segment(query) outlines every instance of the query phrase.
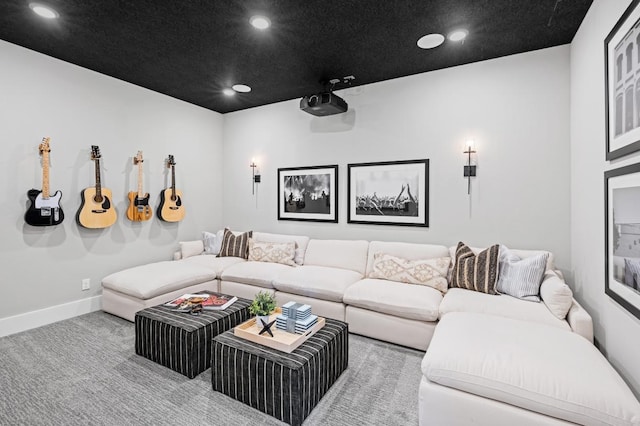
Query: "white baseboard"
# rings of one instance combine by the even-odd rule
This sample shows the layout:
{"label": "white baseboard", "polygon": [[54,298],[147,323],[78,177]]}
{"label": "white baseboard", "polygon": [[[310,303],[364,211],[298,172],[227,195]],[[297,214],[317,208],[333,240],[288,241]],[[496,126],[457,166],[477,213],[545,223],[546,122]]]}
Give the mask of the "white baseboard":
{"label": "white baseboard", "polygon": [[59,305],[14,316],[0,319],[0,337],[24,331],[81,315],[100,310],[102,305],[101,301],[102,295],[91,297]]}

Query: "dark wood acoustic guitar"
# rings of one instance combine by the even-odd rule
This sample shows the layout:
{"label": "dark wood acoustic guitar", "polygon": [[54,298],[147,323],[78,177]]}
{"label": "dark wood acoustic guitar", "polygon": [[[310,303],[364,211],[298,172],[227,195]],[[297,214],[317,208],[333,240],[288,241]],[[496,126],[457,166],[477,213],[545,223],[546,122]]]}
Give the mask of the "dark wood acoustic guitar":
{"label": "dark wood acoustic guitar", "polygon": [[171,187],[166,189],[161,192],[161,200],[158,209],[158,216],[161,220],[169,222],[177,222],[182,220],[185,215],[185,209],[182,200],[182,192],[176,189],[175,184],[175,162],[173,154],[168,156],[167,167],[171,169]]}
{"label": "dark wood acoustic guitar", "polygon": [[112,195],[111,190],[102,187],[100,173],[100,162],[101,154],[98,146],[92,145],[91,158],[95,164],[95,186],[84,189],[81,194],[82,202],[77,214],[77,222],[82,226],[86,228],[105,228],[114,224],[117,219],[117,213],[115,207],[112,202]]}
{"label": "dark wood acoustic guitar", "polygon": [[136,156],[133,159],[134,165],[138,165],[138,183],[137,192],[132,191],[128,193],[129,204],[126,215],[129,220],[137,222],[149,220],[152,216],[152,209],[149,203],[150,194],[143,192],[143,158],[142,151],[138,151]]}
{"label": "dark wood acoustic guitar", "polygon": [[27,194],[30,201],[30,204],[25,214],[25,222],[30,225],[35,226],[48,226],[60,224],[64,219],[64,214],[60,204],[60,200],[62,196],[62,192],[58,189],[53,196],[50,195],[49,182],[50,152],[50,137],[44,137],[39,147],[39,151],[42,158],[42,190],[34,189],[29,190]]}

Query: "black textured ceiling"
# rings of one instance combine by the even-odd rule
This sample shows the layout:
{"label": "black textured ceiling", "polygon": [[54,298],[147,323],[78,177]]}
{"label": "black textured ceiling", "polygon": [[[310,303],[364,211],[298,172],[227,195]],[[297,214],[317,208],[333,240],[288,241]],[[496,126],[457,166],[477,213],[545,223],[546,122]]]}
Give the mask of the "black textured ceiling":
{"label": "black textured ceiling", "polygon": [[[0,38],[68,62],[216,111],[224,113],[304,96],[323,90],[322,81],[354,75],[353,86],[559,45],[570,43],[593,0],[227,0],[33,0],[54,7],[61,16],[55,20],[44,20],[33,13],[28,6],[30,0],[1,0],[0,5]],[[447,41],[436,49],[422,50],[415,44],[422,35],[435,32],[446,34],[460,26],[470,32],[464,43]],[[266,31],[255,30],[249,23],[249,18],[257,14],[268,15],[273,25]],[[253,91],[227,98],[221,90],[235,83],[248,84]]]}

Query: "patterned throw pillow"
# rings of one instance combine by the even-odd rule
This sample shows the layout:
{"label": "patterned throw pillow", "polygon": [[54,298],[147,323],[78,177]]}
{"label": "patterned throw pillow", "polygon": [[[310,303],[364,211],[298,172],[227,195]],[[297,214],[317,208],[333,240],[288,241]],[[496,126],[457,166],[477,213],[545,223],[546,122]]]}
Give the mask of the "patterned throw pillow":
{"label": "patterned throw pillow", "polygon": [[285,265],[296,266],[294,261],[296,246],[295,242],[282,243],[264,242],[256,241],[250,237],[249,242],[249,251],[248,260],[261,262],[280,263]]}
{"label": "patterned throw pillow", "polygon": [[252,230],[235,236],[228,228],[225,228],[221,248],[217,256],[220,257],[238,257],[246,259],[248,258],[248,242],[252,235]]}
{"label": "patterned throw pillow", "polygon": [[414,260],[409,260],[382,253],[375,253],[372,270],[369,274],[369,278],[375,278],[412,284],[426,285],[445,293],[448,287],[446,277],[450,261],[450,257]]}
{"label": "patterned throw pillow", "polygon": [[460,241],[455,252],[455,257],[450,284],[450,287],[461,288],[491,294],[497,294],[495,290],[495,285],[498,273],[499,247],[498,243],[475,255],[468,246]]}
{"label": "patterned throw pillow", "polygon": [[624,283],[634,289],[639,290],[640,288],[640,259],[624,258],[625,266],[625,279]]}
{"label": "patterned throw pillow", "polygon": [[497,292],[507,294],[520,299],[537,302],[541,302],[539,295],[541,282],[545,272],[549,252],[521,259],[504,246],[500,247],[500,264],[498,281],[496,285]]}

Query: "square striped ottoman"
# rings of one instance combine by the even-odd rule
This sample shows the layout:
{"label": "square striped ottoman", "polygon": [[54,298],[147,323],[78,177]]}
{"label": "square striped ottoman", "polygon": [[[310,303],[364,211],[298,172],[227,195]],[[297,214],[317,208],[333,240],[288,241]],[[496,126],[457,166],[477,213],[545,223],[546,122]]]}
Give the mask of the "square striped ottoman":
{"label": "square striped ottoman", "polygon": [[211,351],[213,338],[219,334],[224,332],[249,319],[250,315],[248,308],[251,301],[239,297],[233,304],[224,310],[203,310],[201,314],[196,316],[183,312],[176,312],[170,307],[160,305],[144,309],[135,313],[135,353],[169,368],[192,379],[211,366]]}
{"label": "square striped ottoman", "polygon": [[255,343],[236,336],[230,330],[214,338],[212,357],[212,390],[220,392],[291,425],[300,425],[348,366],[348,325],[343,322],[327,318],[325,326],[317,332],[290,354]]}

